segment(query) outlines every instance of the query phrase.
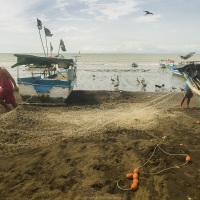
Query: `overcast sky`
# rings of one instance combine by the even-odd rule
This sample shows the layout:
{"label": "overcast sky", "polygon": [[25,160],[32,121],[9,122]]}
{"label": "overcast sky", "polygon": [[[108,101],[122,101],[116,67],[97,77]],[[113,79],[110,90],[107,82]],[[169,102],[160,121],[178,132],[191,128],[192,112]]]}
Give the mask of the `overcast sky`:
{"label": "overcast sky", "polygon": [[[52,42],[55,54],[58,50],[60,38],[62,38],[65,44],[67,52],[72,53],[80,52],[83,53],[187,53],[193,51],[200,54],[200,0],[0,0],[1,5],[0,22],[0,53],[42,53],[43,50],[37,25],[37,18],[41,20],[43,26],[49,29],[53,35],[52,37],[47,37],[47,43]],[[46,46],[44,30],[42,28],[41,34],[44,45]],[[155,14],[144,16],[146,10]]]}

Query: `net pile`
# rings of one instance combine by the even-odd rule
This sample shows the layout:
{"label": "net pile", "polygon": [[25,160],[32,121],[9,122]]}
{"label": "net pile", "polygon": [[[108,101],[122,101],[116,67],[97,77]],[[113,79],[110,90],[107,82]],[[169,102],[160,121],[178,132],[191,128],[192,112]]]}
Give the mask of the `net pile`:
{"label": "net pile", "polygon": [[[118,104],[117,102],[101,104],[97,106],[48,107],[34,106],[29,106],[21,105],[16,109],[4,114],[1,116],[0,133],[1,133],[0,144],[1,153],[6,154],[8,153],[19,152],[24,149],[31,149],[51,144],[56,142],[60,142],[62,137],[74,138],[81,137],[88,137],[92,136],[98,137],[99,134],[108,130],[125,130],[149,131],[161,129],[164,131],[166,126],[169,131],[165,134],[168,135],[175,131],[174,129],[179,126],[190,126],[193,121],[199,117],[198,110],[194,110],[186,112],[181,112],[178,104],[184,94],[172,92],[163,93],[147,96],[136,99],[134,103],[122,103]],[[161,140],[161,135],[157,137]]]}

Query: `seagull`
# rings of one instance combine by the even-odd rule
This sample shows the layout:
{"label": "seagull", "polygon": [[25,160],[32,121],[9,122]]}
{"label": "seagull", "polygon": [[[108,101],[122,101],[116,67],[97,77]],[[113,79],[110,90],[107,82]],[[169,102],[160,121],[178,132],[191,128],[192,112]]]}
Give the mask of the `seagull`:
{"label": "seagull", "polygon": [[178,89],[176,87],[172,86],[173,91],[174,89]]}
{"label": "seagull", "polygon": [[141,81],[141,84],[144,85],[145,81],[144,77]]}
{"label": "seagull", "polygon": [[152,13],[148,11],[143,11],[146,12],[145,15],[145,16],[148,15],[155,15]]}
{"label": "seagull", "polygon": [[119,77],[117,75],[116,81],[116,85],[115,83],[114,87],[118,87],[119,85]]}
{"label": "seagull", "polygon": [[159,85],[155,85],[156,88],[162,88],[166,85],[162,84],[161,86]]}
{"label": "seagull", "polygon": [[186,90],[183,88],[181,88],[179,87],[182,92]]}
{"label": "seagull", "polygon": [[137,77],[137,82],[140,83],[139,79]]}
{"label": "seagull", "polygon": [[145,83],[145,79],[144,78],[141,80],[142,88],[144,88],[148,85]]}
{"label": "seagull", "polygon": [[143,84],[143,87],[146,87],[147,85],[148,84]]}

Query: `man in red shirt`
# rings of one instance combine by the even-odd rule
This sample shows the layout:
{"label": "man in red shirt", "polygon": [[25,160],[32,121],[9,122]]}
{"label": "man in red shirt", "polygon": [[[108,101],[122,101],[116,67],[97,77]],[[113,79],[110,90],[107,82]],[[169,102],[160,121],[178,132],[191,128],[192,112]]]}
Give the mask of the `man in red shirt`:
{"label": "man in red shirt", "polygon": [[6,110],[9,111],[11,110],[9,106],[6,104],[12,104],[12,105],[15,109],[17,106],[17,104],[14,95],[14,91],[18,91],[19,90],[14,79],[10,74],[4,67],[0,67],[0,104],[5,107]]}

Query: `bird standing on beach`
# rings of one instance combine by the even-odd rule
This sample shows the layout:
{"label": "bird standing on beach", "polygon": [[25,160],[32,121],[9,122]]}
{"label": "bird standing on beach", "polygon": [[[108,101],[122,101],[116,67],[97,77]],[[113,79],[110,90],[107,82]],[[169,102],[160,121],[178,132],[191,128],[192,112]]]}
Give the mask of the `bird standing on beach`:
{"label": "bird standing on beach", "polygon": [[137,82],[140,83],[139,79],[137,77]]}
{"label": "bird standing on beach", "polygon": [[141,90],[147,91],[146,90],[147,83],[146,85],[144,77],[141,81],[142,86]]}
{"label": "bird standing on beach", "polygon": [[144,77],[141,81],[141,83],[144,87],[144,84],[146,88],[145,80]]}
{"label": "bird standing on beach", "polygon": [[178,89],[176,87],[172,86],[172,88],[173,90]]}
{"label": "bird standing on beach", "polygon": [[155,87],[160,89],[161,88],[165,86],[164,84],[160,85],[155,85]]}
{"label": "bird standing on beach", "polygon": [[184,90],[186,89],[182,88],[179,87],[182,92],[186,91]]}
{"label": "bird standing on beach", "polygon": [[119,86],[119,77],[117,76],[115,85],[114,86],[115,88]]}
{"label": "bird standing on beach", "polygon": [[148,15],[155,15],[152,13],[148,11],[143,11],[146,12],[145,15],[145,16]]}
{"label": "bird standing on beach", "polygon": [[115,80],[111,77],[112,84],[114,84]]}

